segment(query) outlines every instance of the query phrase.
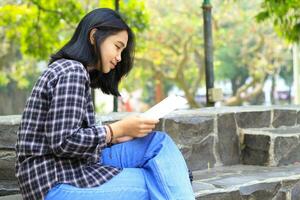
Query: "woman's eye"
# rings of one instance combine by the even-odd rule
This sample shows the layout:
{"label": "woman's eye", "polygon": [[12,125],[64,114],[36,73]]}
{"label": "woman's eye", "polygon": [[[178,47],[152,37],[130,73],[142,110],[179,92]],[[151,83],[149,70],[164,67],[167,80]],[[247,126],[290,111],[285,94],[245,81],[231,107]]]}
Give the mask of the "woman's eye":
{"label": "woman's eye", "polygon": [[117,49],[120,49],[120,47],[116,45],[115,45]]}

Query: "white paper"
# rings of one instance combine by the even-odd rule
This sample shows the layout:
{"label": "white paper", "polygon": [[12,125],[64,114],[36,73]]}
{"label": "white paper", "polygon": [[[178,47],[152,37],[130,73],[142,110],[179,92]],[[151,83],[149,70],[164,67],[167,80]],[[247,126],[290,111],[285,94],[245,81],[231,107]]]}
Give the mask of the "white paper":
{"label": "white paper", "polygon": [[185,98],[175,95],[171,95],[173,96],[169,96],[151,108],[147,111],[141,114],[142,118],[143,117],[154,119],[158,119],[163,117],[173,111],[179,108],[183,108],[187,103],[187,101]]}

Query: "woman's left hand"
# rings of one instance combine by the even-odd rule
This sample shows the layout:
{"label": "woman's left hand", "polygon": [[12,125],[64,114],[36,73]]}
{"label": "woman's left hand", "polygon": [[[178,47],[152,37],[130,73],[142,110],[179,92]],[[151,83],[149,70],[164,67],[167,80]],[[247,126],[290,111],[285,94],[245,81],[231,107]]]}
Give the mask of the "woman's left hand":
{"label": "woman's left hand", "polygon": [[125,142],[129,141],[133,139],[133,137],[129,136],[121,136],[123,137],[114,138],[112,142],[114,144]]}

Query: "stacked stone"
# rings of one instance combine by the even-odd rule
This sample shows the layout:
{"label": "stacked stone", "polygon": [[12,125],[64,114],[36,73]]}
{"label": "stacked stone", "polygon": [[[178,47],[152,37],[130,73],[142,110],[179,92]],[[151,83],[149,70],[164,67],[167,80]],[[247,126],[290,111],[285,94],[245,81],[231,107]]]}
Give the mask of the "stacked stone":
{"label": "stacked stone", "polygon": [[15,174],[15,147],[17,132],[19,126],[20,120],[20,116],[16,116],[10,115],[12,116],[4,116],[0,117],[0,197],[3,196],[8,195],[15,194],[19,193],[19,189],[16,181]]}
{"label": "stacked stone", "polygon": [[[300,116],[299,107],[285,107],[279,106],[273,107],[251,106],[249,107],[236,107],[208,108],[193,110],[176,111],[161,120],[157,130],[161,130],[167,132],[175,141],[182,152],[189,166],[194,172],[194,179],[193,186],[197,199],[206,200],[234,200],[238,199],[265,200],[300,200],[300,172],[299,168],[300,156],[299,138],[300,132]],[[102,121],[107,122],[115,121],[110,117],[102,117]]]}
{"label": "stacked stone", "polygon": [[[167,132],[175,141],[182,152],[189,166],[194,172],[193,188],[197,199],[206,200],[233,200],[237,199],[266,200],[283,200],[287,199],[300,200],[300,161],[300,144],[299,140],[300,130],[300,107],[286,107],[278,106],[274,107],[252,106],[250,107],[236,107],[208,108],[176,111],[162,119],[156,129]],[[16,182],[14,175],[14,146],[17,128],[20,121],[20,116],[0,117],[0,132],[1,136],[0,143],[0,195],[13,194],[17,192]],[[109,123],[121,119],[130,113],[115,113],[97,118],[104,123]]]}

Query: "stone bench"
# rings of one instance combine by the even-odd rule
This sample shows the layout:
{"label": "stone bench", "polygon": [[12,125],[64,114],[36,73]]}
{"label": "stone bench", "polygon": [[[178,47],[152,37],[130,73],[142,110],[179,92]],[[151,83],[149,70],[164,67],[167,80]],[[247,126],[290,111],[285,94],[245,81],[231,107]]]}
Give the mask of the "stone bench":
{"label": "stone bench", "polygon": [[194,190],[197,199],[202,200],[253,200],[296,200],[300,199],[300,164],[291,166],[273,167],[268,167],[245,165],[240,165],[217,167],[207,170],[195,171],[194,176],[196,180],[193,183]]}
{"label": "stone bench", "polygon": [[[237,178],[237,174],[232,173],[219,176],[219,181],[227,185],[226,187],[217,184],[217,182],[205,182],[202,176],[196,174],[206,174],[212,178],[217,177],[213,170],[223,170],[225,173],[227,170],[240,168],[242,174],[252,167],[242,164],[266,165],[266,167],[275,166],[267,170],[291,170],[279,164],[291,164],[287,166],[292,168],[297,165],[293,162],[285,163],[265,162],[275,155],[270,153],[264,160],[259,160],[256,155],[260,153],[254,152],[248,159],[246,156],[247,148],[252,148],[255,144],[251,146],[251,142],[248,138],[260,132],[264,132],[264,135],[269,134],[271,139],[276,131],[281,135],[282,128],[289,127],[293,129],[300,125],[300,107],[286,106],[265,107],[263,106],[251,106],[249,107],[237,107],[205,108],[201,109],[176,111],[160,120],[156,130],[161,130],[167,132],[174,140],[182,152],[189,166],[194,172],[195,176],[193,186],[197,198],[203,198],[215,200],[220,199],[231,199],[235,200],[231,194],[240,195],[237,199],[243,199],[264,200],[255,196],[250,198],[253,194],[248,192],[248,197],[244,191],[242,180]],[[3,195],[14,194],[17,192],[17,188],[13,188],[13,182],[17,183],[14,174],[14,164],[15,160],[14,147],[16,139],[16,133],[20,120],[20,116],[1,116],[0,121],[0,198],[4,198]],[[121,119],[130,113],[112,113],[108,115],[97,116],[97,120],[101,121],[105,124]],[[289,183],[293,189],[293,193],[300,196],[300,192],[297,188],[297,183],[293,180],[286,179],[278,174],[274,179],[285,184]],[[275,174],[258,174],[253,170],[253,180],[249,182],[255,186],[255,179],[260,177],[268,183],[274,183],[268,177]],[[289,148],[289,143],[281,142],[276,151],[283,156],[288,152],[284,150]],[[272,187],[266,187],[263,191],[257,190],[252,191],[259,193],[270,191]],[[285,185],[280,187],[281,194],[283,190],[288,190]],[[264,169],[263,166],[255,166],[257,171]],[[19,196],[7,196],[7,198],[16,198]],[[236,186],[235,192],[230,185]],[[261,140],[255,139],[257,144]],[[276,200],[285,199],[277,197]],[[241,191],[236,188],[243,188]],[[297,152],[293,153],[298,156]],[[265,149],[264,151],[271,152]]]}

